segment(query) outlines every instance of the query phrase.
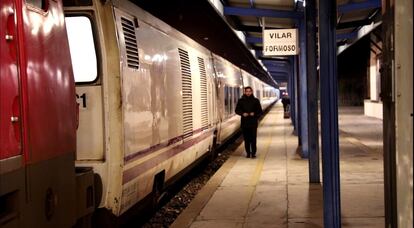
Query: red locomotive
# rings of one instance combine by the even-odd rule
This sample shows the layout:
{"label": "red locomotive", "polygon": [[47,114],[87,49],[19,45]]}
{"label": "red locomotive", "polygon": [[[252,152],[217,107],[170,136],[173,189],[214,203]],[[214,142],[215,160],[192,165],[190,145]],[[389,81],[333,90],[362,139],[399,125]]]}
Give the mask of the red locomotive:
{"label": "red locomotive", "polygon": [[[0,0],[0,45],[1,49],[0,66],[0,164],[0,227],[69,227],[76,222],[78,207],[75,202],[76,194],[82,195],[78,189],[74,161],[76,148],[77,107],[74,81],[64,20],[63,10],[61,1],[29,0]],[[78,180],[84,178],[83,174],[78,176]]]}

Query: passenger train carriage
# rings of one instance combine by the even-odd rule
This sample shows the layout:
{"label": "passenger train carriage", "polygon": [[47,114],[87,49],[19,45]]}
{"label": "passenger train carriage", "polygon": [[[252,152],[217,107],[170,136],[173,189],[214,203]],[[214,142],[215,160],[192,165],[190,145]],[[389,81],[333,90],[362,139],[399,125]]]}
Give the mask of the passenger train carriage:
{"label": "passenger train carriage", "polygon": [[[163,190],[190,167],[202,159],[214,153],[216,146],[223,143],[238,131],[240,119],[234,112],[237,101],[242,96],[244,86],[252,86],[264,109],[277,100],[277,91],[246,72],[205,48],[127,0],[104,1],[96,0],[55,0],[1,0],[1,37],[6,35],[9,24],[7,12],[16,7],[23,10],[12,16],[18,39],[17,48],[8,41],[2,40],[1,79],[2,146],[1,151],[1,202],[7,202],[6,217],[0,212],[0,221],[7,225],[14,221],[27,227],[31,220],[22,221],[25,216],[12,216],[18,214],[30,214],[35,210],[37,225],[65,227],[99,207],[119,216],[148,197],[157,200]],[[29,180],[49,180],[32,188],[24,182],[25,178]],[[29,201],[34,198],[37,206],[23,213],[24,203]],[[4,54],[3,46],[18,52],[16,56]],[[13,186],[5,181],[18,176],[22,180]],[[51,215],[42,216],[45,206]],[[36,172],[30,173],[31,167],[40,167]],[[12,122],[17,115],[22,120]],[[14,133],[16,141],[9,141]],[[17,198],[20,206],[14,206]],[[78,104],[78,113],[76,107],[75,97]],[[11,59],[17,56],[21,59]]]}
{"label": "passenger train carriage", "polygon": [[[128,1],[109,1],[103,4],[98,0],[87,6],[81,6],[68,3],[65,8],[66,20],[75,76],[78,82],[76,89],[80,105],[80,123],[78,131],[77,166],[92,166],[103,180],[103,194],[100,206],[110,209],[114,215],[119,215],[150,194],[156,194],[164,188],[170,179],[199,159],[207,155],[212,150],[214,142],[222,143],[239,129],[239,119],[234,112],[236,102],[242,94],[243,80],[247,81],[255,90],[257,96],[261,99],[265,84],[224,59],[213,54],[208,50],[192,40]],[[90,56],[82,60],[85,53],[81,40],[91,40],[91,46],[95,44],[95,50],[91,50]],[[93,75],[84,80],[84,75],[76,75],[77,69],[86,66],[92,66]],[[87,26],[88,33],[79,33],[80,26]],[[274,95],[268,100],[275,101]],[[262,104],[270,105],[269,101]]]}

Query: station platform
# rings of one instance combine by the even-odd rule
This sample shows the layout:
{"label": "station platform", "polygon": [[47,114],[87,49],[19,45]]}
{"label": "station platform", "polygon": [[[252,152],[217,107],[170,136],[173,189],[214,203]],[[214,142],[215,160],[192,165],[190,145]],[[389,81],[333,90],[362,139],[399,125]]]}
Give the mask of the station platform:
{"label": "station platform", "polygon": [[[297,154],[298,138],[292,134],[293,128],[290,119],[284,119],[282,105],[277,102],[261,122],[258,131],[258,151],[255,159],[245,157],[243,142],[241,143],[226,162],[215,174],[170,227],[178,228],[189,227],[194,228],[279,227],[305,228],[323,227],[323,207],[322,184],[309,184],[308,160],[302,158]],[[340,108],[339,117],[341,159],[340,164],[341,175],[342,227],[384,227],[384,211],[382,145],[382,120],[376,119],[364,116],[362,108]]]}

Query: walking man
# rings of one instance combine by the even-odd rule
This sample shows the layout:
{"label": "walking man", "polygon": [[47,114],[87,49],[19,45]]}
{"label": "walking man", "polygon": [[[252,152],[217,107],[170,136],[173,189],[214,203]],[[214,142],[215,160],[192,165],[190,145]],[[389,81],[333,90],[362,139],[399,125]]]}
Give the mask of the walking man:
{"label": "walking man", "polygon": [[289,111],[288,109],[288,105],[290,105],[290,100],[289,96],[287,92],[284,92],[282,95],[282,100],[283,108],[285,113]]}
{"label": "walking man", "polygon": [[256,157],[256,152],[257,148],[256,144],[258,121],[258,119],[263,113],[260,102],[258,99],[253,96],[253,89],[249,86],[244,88],[244,94],[238,101],[235,112],[241,116],[241,125],[246,153],[246,157],[249,158],[251,157],[254,158]]}

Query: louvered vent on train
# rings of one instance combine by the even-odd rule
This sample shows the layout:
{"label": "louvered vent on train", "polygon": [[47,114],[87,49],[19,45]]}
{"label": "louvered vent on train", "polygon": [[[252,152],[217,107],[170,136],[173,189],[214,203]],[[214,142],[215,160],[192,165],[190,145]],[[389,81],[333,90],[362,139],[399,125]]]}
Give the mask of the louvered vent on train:
{"label": "louvered vent on train", "polygon": [[121,17],[122,30],[123,30],[125,44],[126,50],[127,64],[129,68],[138,69],[139,69],[139,56],[138,51],[137,40],[135,30],[134,22],[130,20],[123,17]]}
{"label": "louvered vent on train", "polygon": [[198,57],[198,61],[200,73],[200,81],[201,101],[201,118],[202,128],[207,128],[208,126],[208,118],[207,99],[207,79],[205,66],[203,58]]}
{"label": "louvered vent on train", "polygon": [[184,138],[186,138],[192,135],[193,129],[193,122],[192,118],[193,114],[192,109],[192,82],[191,77],[190,62],[188,52],[182,49],[178,49],[179,51],[180,60],[181,64],[182,82],[182,99],[183,121],[183,130]]}

